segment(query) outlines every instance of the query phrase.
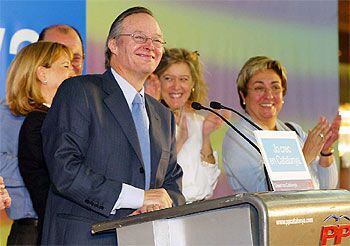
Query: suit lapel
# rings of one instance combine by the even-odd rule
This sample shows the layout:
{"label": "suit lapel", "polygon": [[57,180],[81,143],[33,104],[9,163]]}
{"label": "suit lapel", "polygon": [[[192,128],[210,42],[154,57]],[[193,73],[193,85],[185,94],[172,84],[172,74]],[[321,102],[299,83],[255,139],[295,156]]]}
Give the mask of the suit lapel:
{"label": "suit lapel", "polygon": [[[160,118],[152,103],[150,103],[150,100],[147,100],[147,95],[145,96],[146,100],[146,108],[150,123],[150,141],[151,147],[150,145],[151,151],[151,182],[156,180],[156,175],[158,168],[158,166],[162,151],[162,145],[161,141],[160,136],[162,136],[161,131],[160,133],[161,125]],[[155,188],[151,186],[150,188]]]}
{"label": "suit lapel", "polygon": [[112,114],[121,127],[127,138],[137,155],[143,166],[142,155],[139,142],[138,140],[137,133],[130,110],[123,93],[118,84],[115,80],[110,70],[107,70],[103,75],[103,86],[102,84],[103,89],[108,95],[105,97],[104,102],[109,109]]}

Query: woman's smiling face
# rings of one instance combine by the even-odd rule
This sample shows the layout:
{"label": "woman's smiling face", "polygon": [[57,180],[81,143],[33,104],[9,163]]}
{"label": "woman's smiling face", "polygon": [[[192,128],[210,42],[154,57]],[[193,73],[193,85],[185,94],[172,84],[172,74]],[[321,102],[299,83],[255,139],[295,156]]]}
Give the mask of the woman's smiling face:
{"label": "woman's smiling face", "polygon": [[248,90],[246,98],[241,94],[245,100],[246,108],[247,113],[257,122],[264,125],[268,125],[272,122],[275,124],[278,115],[282,108],[283,104],[283,89],[281,79],[274,70],[270,69],[257,71],[247,83]]}
{"label": "woman's smiling face", "polygon": [[191,90],[194,84],[192,78],[190,69],[188,65],[183,62],[173,64],[167,69],[164,72],[160,77],[161,85],[161,96],[162,98],[170,108],[172,110],[179,109],[185,105],[189,98],[191,94]]}

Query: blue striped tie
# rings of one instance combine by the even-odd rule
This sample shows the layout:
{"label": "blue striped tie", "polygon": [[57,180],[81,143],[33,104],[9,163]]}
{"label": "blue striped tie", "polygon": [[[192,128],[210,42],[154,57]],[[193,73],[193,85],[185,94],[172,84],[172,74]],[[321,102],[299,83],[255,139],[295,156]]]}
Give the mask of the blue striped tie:
{"label": "blue striped tie", "polygon": [[147,191],[150,187],[151,166],[150,155],[150,150],[149,127],[149,123],[143,97],[138,93],[137,93],[132,103],[132,115],[135,125],[141,149],[145,172],[145,188]]}

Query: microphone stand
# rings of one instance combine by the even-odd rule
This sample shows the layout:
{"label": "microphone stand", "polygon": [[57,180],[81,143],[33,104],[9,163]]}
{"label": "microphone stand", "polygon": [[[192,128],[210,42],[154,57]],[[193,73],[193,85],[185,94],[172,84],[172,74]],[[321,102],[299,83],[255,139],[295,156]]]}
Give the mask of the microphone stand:
{"label": "microphone stand", "polygon": [[221,115],[212,109],[204,106],[196,102],[192,102],[191,107],[196,110],[201,110],[203,109],[209,111],[214,114],[218,116],[220,118],[234,130],[242,137],[247,141],[261,154],[261,152],[259,148],[257,147],[255,143],[254,143],[249,139],[234,126],[225,118]]}
{"label": "microphone stand", "polygon": [[[224,117],[223,116],[212,109],[204,106],[197,102],[192,102],[191,107],[196,110],[206,110],[216,115],[221,119],[227,124],[244,139],[252,146],[257,150],[260,155],[261,155],[261,152],[257,145],[254,143],[249,139],[241,132],[234,126]],[[264,172],[266,179],[268,190],[269,191],[273,191],[273,189],[271,181],[267,172],[266,166],[264,164]],[[243,118],[247,118],[245,117],[243,116]]]}
{"label": "microphone stand", "polygon": [[227,107],[218,102],[214,101],[213,101],[211,102],[210,103],[210,107],[214,109],[223,109],[231,111],[240,116],[252,125],[257,129],[260,130],[264,130],[261,128],[256,124],[245,116],[243,115],[239,112],[234,109]]}

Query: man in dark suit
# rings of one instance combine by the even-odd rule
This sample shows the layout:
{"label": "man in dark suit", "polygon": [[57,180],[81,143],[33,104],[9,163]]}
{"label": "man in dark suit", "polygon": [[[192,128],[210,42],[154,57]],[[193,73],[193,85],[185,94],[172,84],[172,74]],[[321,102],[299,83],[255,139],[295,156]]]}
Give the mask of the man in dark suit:
{"label": "man in dark suit", "polygon": [[176,160],[174,117],[168,110],[155,100],[144,93],[143,85],[146,78],[155,70],[162,56],[164,42],[160,28],[152,13],[147,8],[135,7],[121,13],[112,24],[106,44],[106,63],[107,70],[104,74],[80,76],[66,80],[59,89],[42,128],[44,154],[52,182],[47,203],[42,244],[116,244],[116,238],[114,233],[92,236],[90,232],[91,224],[102,221],[184,204],[184,198],[181,192],[182,171]]}

